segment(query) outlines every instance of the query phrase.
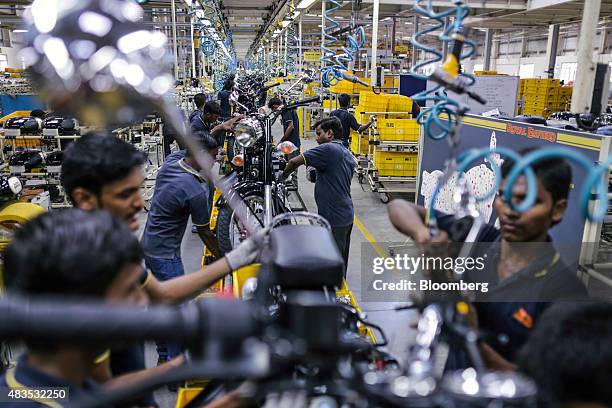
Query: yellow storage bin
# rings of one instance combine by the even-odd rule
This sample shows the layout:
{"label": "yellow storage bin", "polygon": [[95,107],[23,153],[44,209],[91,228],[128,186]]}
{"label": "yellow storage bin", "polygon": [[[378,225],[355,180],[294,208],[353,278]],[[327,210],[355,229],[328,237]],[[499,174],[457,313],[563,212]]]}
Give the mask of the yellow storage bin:
{"label": "yellow storage bin", "polygon": [[419,126],[417,121],[413,119],[379,119],[377,126],[379,134],[381,140],[392,141],[418,141],[419,131]]}
{"label": "yellow storage bin", "polygon": [[388,110],[389,95],[383,94],[378,95],[372,92],[360,92],[359,101],[359,106],[361,106],[365,112],[387,112]]}
{"label": "yellow storage bin", "polygon": [[353,154],[358,155],[364,155],[369,153],[369,136],[366,134],[361,134],[355,131],[351,131],[351,138],[350,149]]}
{"label": "yellow storage bin", "polygon": [[418,157],[417,153],[409,152],[383,151],[377,150],[375,163],[378,171],[378,175],[382,177],[416,177],[418,162]]}
{"label": "yellow storage bin", "polygon": [[328,100],[323,100],[322,107],[325,109],[339,109],[339,104],[337,100],[333,100],[326,99]]}
{"label": "yellow storage bin", "polygon": [[352,94],[354,90],[354,84],[348,81],[344,80],[341,81],[337,83],[337,84],[330,87],[330,91],[333,93],[341,94],[345,93],[348,94]]}
{"label": "yellow storage bin", "polygon": [[412,106],[413,102],[411,98],[401,95],[391,94],[393,95],[388,95],[388,103],[387,112],[401,112],[412,113]]}

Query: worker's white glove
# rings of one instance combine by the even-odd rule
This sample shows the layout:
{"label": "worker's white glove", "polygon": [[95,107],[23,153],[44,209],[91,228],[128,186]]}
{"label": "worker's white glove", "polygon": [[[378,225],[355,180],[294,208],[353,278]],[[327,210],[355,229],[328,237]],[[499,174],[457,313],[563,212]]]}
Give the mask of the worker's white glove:
{"label": "worker's white glove", "polygon": [[257,258],[261,250],[265,240],[265,236],[269,233],[269,228],[264,228],[249,238],[244,241],[236,248],[225,255],[226,260],[232,271],[253,263]]}

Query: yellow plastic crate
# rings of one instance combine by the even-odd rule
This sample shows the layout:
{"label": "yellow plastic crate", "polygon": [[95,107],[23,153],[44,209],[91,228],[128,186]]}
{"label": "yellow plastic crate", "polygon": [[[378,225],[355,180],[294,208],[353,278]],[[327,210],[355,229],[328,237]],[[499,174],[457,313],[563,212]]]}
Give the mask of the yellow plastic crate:
{"label": "yellow plastic crate", "polygon": [[379,119],[378,122],[377,127],[379,134],[381,140],[394,141],[418,141],[419,131],[419,126],[417,121],[412,119]]}
{"label": "yellow plastic crate", "polygon": [[360,92],[359,101],[359,106],[361,106],[365,112],[387,112],[388,110],[389,95],[382,94],[378,95],[372,92]]}
{"label": "yellow plastic crate", "polygon": [[351,140],[350,149],[353,154],[365,155],[369,153],[369,136],[366,134],[361,134],[355,131],[351,131]]}
{"label": "yellow plastic crate", "polygon": [[416,177],[418,162],[418,154],[410,152],[380,151],[376,150],[375,161],[379,176],[384,177]]}
{"label": "yellow plastic crate", "polygon": [[340,94],[346,93],[347,94],[352,94],[354,90],[354,84],[348,81],[344,80],[341,81],[337,83],[337,84],[330,87],[330,92]]}
{"label": "yellow plastic crate", "polygon": [[412,106],[413,102],[412,99],[406,96],[393,94],[394,95],[388,95],[388,103],[387,112],[401,112],[412,113]]}
{"label": "yellow plastic crate", "polygon": [[331,101],[333,100],[326,99],[328,100],[323,100],[323,102],[322,107],[325,109],[337,109],[339,108],[339,104],[337,100]]}

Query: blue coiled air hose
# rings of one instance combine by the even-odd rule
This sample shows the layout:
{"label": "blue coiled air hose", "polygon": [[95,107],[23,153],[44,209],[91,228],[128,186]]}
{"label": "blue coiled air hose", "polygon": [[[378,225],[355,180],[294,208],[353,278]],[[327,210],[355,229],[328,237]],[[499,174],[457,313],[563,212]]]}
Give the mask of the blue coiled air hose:
{"label": "blue coiled air hose", "polygon": [[341,7],[341,1],[333,0],[328,0],[326,5],[331,5],[331,7],[325,9],[324,18],[325,23],[324,28],[324,41],[321,47],[322,55],[320,60],[326,64],[321,70],[322,80],[324,86],[331,86],[337,84],[341,78],[341,73],[337,72],[336,59],[336,52],[332,49],[330,47],[337,43],[338,39],[331,34],[340,27],[340,23],[332,17],[333,13]]}
{"label": "blue coiled air hose", "polygon": [[[463,21],[470,11],[468,6],[458,2],[455,8],[438,13],[434,11],[432,0],[428,0],[426,7],[421,4],[425,1],[421,0],[415,3],[415,11],[421,15],[438,22],[432,26],[417,32],[411,41],[414,47],[433,55],[428,59],[412,67],[411,72],[415,77],[425,80],[430,76],[419,73],[420,69],[442,61],[444,55],[435,48],[427,46],[420,41],[421,37],[444,27],[444,18],[454,14],[456,19],[453,24],[448,26],[438,37],[445,48],[450,42],[457,41],[463,30]],[[460,123],[460,117],[465,111],[463,106],[455,100],[449,97],[443,86],[439,85],[431,89],[426,90],[411,97],[413,101],[422,103],[433,102],[433,106],[428,109],[423,109],[417,118],[419,124],[423,125],[426,135],[432,139],[439,140],[446,138]],[[457,49],[455,57],[460,65],[461,60],[471,57],[475,53],[476,47],[475,43],[461,35],[461,46]],[[466,79],[465,86],[471,86],[475,81],[475,77],[458,72],[458,75]],[[433,128],[433,124],[438,128],[438,133]],[[464,52],[463,46],[467,46]]]}
{"label": "blue coiled air hose", "polygon": [[[519,178],[536,163],[553,159],[565,159],[575,163],[586,171],[588,175],[580,192],[579,205],[583,217],[594,222],[601,222],[607,213],[607,193],[606,176],[612,161],[610,156],[602,163],[597,165],[577,151],[561,147],[555,147],[534,151],[517,161],[508,175],[507,180],[507,187],[504,192],[504,198],[515,211],[524,212],[533,206],[537,197],[537,183],[527,180],[527,193],[523,201],[517,204],[512,201],[512,188]],[[593,189],[595,189],[595,196],[596,204],[594,210],[590,210],[589,205]]]}
{"label": "blue coiled air hose", "polygon": [[[501,157],[510,159],[516,163],[521,160],[521,156],[513,150],[501,147],[499,147],[492,151],[488,148],[482,149],[472,149],[465,152],[460,155],[457,160],[456,171],[460,178],[475,161],[487,158],[490,163],[495,175],[495,180],[494,187],[480,196],[474,196],[475,202],[479,202],[487,200],[496,194],[498,188],[502,177],[500,168],[493,159],[493,154],[499,154]],[[438,194],[445,183],[437,183],[432,194],[428,209],[430,223],[435,223],[436,214],[435,205]],[[532,169],[529,167],[524,170],[528,185],[537,185],[537,180]],[[447,174],[448,180],[453,174]]]}

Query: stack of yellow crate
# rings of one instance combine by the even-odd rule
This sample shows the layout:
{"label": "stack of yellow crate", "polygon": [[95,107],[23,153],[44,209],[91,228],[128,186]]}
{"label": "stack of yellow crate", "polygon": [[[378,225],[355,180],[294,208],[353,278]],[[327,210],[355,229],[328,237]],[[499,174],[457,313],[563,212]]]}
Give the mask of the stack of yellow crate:
{"label": "stack of yellow crate", "polygon": [[322,107],[325,109],[329,109],[331,108],[333,110],[339,109],[339,103],[337,99],[333,100],[333,101],[329,99],[325,99],[322,103]]}
{"label": "stack of yellow crate", "polygon": [[360,112],[387,112],[388,110],[389,95],[381,94],[376,94],[372,92],[360,92],[359,100],[359,104],[356,108],[355,115],[359,122],[360,118]]}
{"label": "stack of yellow crate", "polygon": [[379,119],[377,124],[380,140],[387,141],[418,141],[419,131],[419,126],[416,119]]}
{"label": "stack of yellow crate", "polygon": [[546,79],[530,78],[521,80],[521,98],[524,100],[523,113],[528,114],[548,117],[551,113],[562,110],[564,108],[561,102],[560,93],[561,88],[559,79],[544,78]]}
{"label": "stack of yellow crate", "polygon": [[391,151],[377,150],[375,162],[379,177],[416,177],[418,162],[418,157],[417,153],[405,151]]}
{"label": "stack of yellow crate", "polygon": [[361,133],[351,130],[351,140],[350,149],[353,154],[358,155],[367,155],[369,152],[369,137],[367,133]]}
{"label": "stack of yellow crate", "polygon": [[388,112],[399,112],[396,114],[391,114],[387,115],[387,118],[400,118],[398,119],[406,118],[405,114],[404,115],[398,113],[410,113],[412,112],[412,106],[413,102],[412,99],[406,96],[395,94],[387,95],[388,101]]}
{"label": "stack of yellow crate", "polygon": [[352,94],[354,91],[354,84],[351,82],[344,80],[340,80],[337,84],[330,87],[330,92],[338,94]]}

